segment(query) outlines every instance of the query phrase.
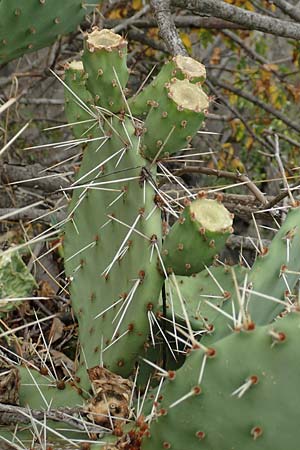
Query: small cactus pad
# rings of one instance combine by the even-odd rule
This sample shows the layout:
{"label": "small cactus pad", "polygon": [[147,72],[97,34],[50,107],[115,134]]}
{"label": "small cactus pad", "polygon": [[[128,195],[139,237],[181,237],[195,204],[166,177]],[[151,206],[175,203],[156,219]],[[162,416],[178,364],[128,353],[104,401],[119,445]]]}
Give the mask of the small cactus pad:
{"label": "small cactus pad", "polygon": [[297,448],[299,439],[299,423],[298,419],[299,401],[298,389],[300,374],[299,358],[300,320],[299,313],[294,313],[264,327],[258,327],[253,331],[234,333],[215,344],[214,348],[201,348],[191,351],[184,365],[166,383],[160,392],[160,401],[156,403],[150,429],[149,437],[145,437],[141,450],[160,450],[166,448],[174,450],[216,449],[273,450],[292,449]]}
{"label": "small cactus pad", "polygon": [[252,290],[257,292],[257,295],[253,292],[249,294],[249,312],[253,321],[257,324],[262,325],[268,323],[276,317],[285,307],[285,306],[264,298],[259,294],[272,296],[280,300],[288,299],[291,294],[296,283],[299,279],[300,265],[300,207],[290,209],[284,222],[272,240],[270,247],[262,250],[260,256],[259,254],[250,273],[248,281]]}
{"label": "small cactus pad", "polygon": [[211,264],[215,255],[222,250],[229,235],[232,231],[232,215],[219,201],[205,198],[199,198],[186,206],[181,216],[172,227],[166,237],[163,247],[163,260],[167,271],[173,272],[177,275],[189,275],[202,271],[206,265]]}
{"label": "small cactus pad", "polygon": [[165,84],[169,82],[173,77],[181,80],[186,79],[193,83],[197,83],[202,84],[206,77],[206,73],[205,66],[193,58],[180,55],[177,55],[165,63],[159,73],[151,83],[143,89],[141,93],[132,97],[129,101],[130,107],[134,116],[140,117],[144,118],[150,109],[153,102],[159,102],[160,96]]}
{"label": "small cactus pad", "polygon": [[[1,428],[0,435],[0,449],[9,448],[4,446],[3,442],[9,440],[12,444],[12,448],[32,448],[33,436],[42,421],[49,448],[63,448],[63,443],[58,441],[64,441],[67,439],[87,439],[86,430],[74,430],[74,426],[70,422],[70,414],[65,422],[62,412],[61,421],[51,420],[51,416],[55,416],[60,409],[66,413],[68,409],[76,408],[84,414],[84,408],[85,398],[81,395],[81,391],[76,385],[76,381],[67,382],[62,379],[58,379],[53,366],[54,373],[45,365],[41,367],[40,371],[33,369],[34,364],[30,364],[26,366],[8,364],[0,357],[0,370],[1,374],[0,383],[0,391],[1,403],[7,403],[13,407],[19,405],[26,414],[17,426],[13,421],[6,422],[10,425]],[[30,416],[33,409],[35,413],[34,417]],[[44,416],[44,411],[48,412],[48,417]],[[40,418],[35,415],[40,412]]]}
{"label": "small cactus pad", "polygon": [[94,98],[95,103],[103,108],[113,112],[118,112],[124,108],[124,101],[120,91],[123,92],[128,81],[129,73],[126,63],[127,51],[127,41],[119,35],[107,29],[99,30],[95,28],[92,33],[86,35],[83,59],[84,68],[88,75],[87,86]]}
{"label": "small cactus pad", "polygon": [[215,327],[213,333],[204,337],[203,342],[207,345],[211,345],[219,339],[227,335],[234,324],[232,319],[228,318],[226,313],[233,317],[233,310],[242,320],[238,326],[247,327],[257,325],[264,325],[270,323],[281,312],[290,307],[290,300],[293,300],[293,290],[299,278],[300,264],[299,251],[300,253],[300,207],[290,209],[284,222],[274,237],[269,248],[262,249],[251,269],[246,276],[245,283],[239,284],[240,294],[239,298],[235,291],[228,302],[223,305],[224,314],[219,314],[214,323]]}
{"label": "small cactus pad", "polygon": [[53,43],[59,35],[68,33],[74,31],[87,14],[92,11],[92,6],[95,2],[88,0],[84,2],[80,0],[28,0],[24,1],[16,0],[0,0],[0,63],[4,63],[21,56],[26,53],[38,50]]}
{"label": "small cactus pad", "polygon": [[159,159],[165,158],[174,153],[189,146],[192,138],[198,130],[205,117],[205,112],[209,105],[208,98],[200,86],[192,83],[186,79],[180,80],[173,78],[160,92],[160,97],[158,101],[153,101],[149,112],[145,120],[144,127],[144,134],[142,144],[142,153],[145,158],[155,161]]}

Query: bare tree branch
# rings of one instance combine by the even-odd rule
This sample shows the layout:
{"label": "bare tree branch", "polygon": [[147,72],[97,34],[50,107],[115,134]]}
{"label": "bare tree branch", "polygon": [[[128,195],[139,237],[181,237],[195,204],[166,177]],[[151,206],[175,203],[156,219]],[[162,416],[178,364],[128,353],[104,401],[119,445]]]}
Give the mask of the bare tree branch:
{"label": "bare tree branch", "polygon": [[210,90],[226,108],[234,114],[243,124],[252,138],[258,142],[264,147],[268,148],[268,150],[272,150],[272,148],[270,144],[259,136],[254,133],[252,129],[247,122],[247,121],[238,110],[238,109],[229,103],[227,98],[225,97],[218,91],[216,89],[211,82],[210,82],[207,78],[206,83]]}
{"label": "bare tree branch", "polygon": [[300,40],[300,25],[290,21],[286,21],[267,16],[249,11],[243,9],[219,0],[172,0],[172,5],[185,9],[189,9],[202,14],[214,16],[243,26],[248,29],[252,29],[275,35]]}
{"label": "bare tree branch", "polygon": [[296,6],[291,5],[288,1],[282,0],[273,0],[273,3],[281,9],[284,13],[288,15],[293,19],[300,22],[300,8]]}
{"label": "bare tree branch", "polygon": [[[44,421],[45,418],[60,422],[64,422],[79,430],[88,431],[92,433],[102,433],[106,430],[95,424],[89,423],[80,416],[84,413],[83,408],[70,408],[66,407],[66,408],[51,409],[46,411],[42,410],[30,410],[30,415],[37,420]],[[21,423],[25,424],[31,422],[28,409],[23,407],[0,403],[0,424],[11,425]]]}
{"label": "bare tree branch", "polygon": [[284,77],[279,74],[275,69],[273,69],[268,60],[267,60],[246,44],[244,40],[240,38],[237,34],[229,30],[223,30],[222,32],[223,34],[231,39],[241,47],[245,52],[247,54],[255,61],[263,65],[267,65],[268,66],[267,70],[269,71],[277,78],[283,83],[285,83]]}
{"label": "bare tree branch", "polygon": [[215,85],[234,93],[241,97],[242,97],[266,111],[270,113],[279,119],[289,127],[293,129],[298,132],[300,132],[300,125],[292,121],[283,113],[269,105],[253,95],[248,93],[225,82],[218,79],[212,78],[210,76],[210,81]]}
{"label": "bare tree branch", "polygon": [[[289,191],[290,190],[286,189],[269,201],[265,208],[267,209],[271,209],[272,208],[289,195]],[[292,188],[296,188],[298,185],[300,191],[300,184],[299,182],[297,183],[290,187]]]}
{"label": "bare tree branch", "polygon": [[30,187],[34,188],[38,187],[46,192],[54,192],[58,190],[69,186],[69,182],[66,174],[57,172],[49,171],[47,176],[41,176],[40,174],[44,168],[40,163],[35,163],[35,164],[24,166],[13,164],[4,164],[2,169],[0,173],[0,180],[4,184],[15,183],[16,185],[19,183],[23,185],[23,187]]}
{"label": "bare tree branch", "polygon": [[129,26],[134,23],[134,21],[138,19],[144,15],[150,10],[150,6],[148,5],[147,5],[144,7],[135,14],[127,19],[122,19],[122,20],[119,24],[115,26],[113,31],[116,33],[121,33],[119,32],[125,29]]}
{"label": "bare tree branch", "polygon": [[254,244],[258,249],[261,243],[264,248],[270,247],[271,241],[266,239],[259,241],[259,239],[252,237],[250,240],[248,236],[230,235],[226,243],[226,246],[232,250],[237,249],[241,249],[241,247],[245,250],[255,250]]}
{"label": "bare tree branch", "polygon": [[150,1],[160,32],[161,36],[165,43],[169,51],[173,55],[182,55],[186,56],[187,52],[180,38],[174,23],[172,15],[170,9],[170,0],[152,0]]}
{"label": "bare tree branch", "polygon": [[274,136],[274,134],[277,134],[278,136],[279,137],[287,142],[288,142],[294,146],[298,147],[300,150],[300,142],[295,140],[290,137],[278,132],[275,133],[273,130],[265,130],[264,129],[263,134],[268,135]]}
{"label": "bare tree branch", "polygon": [[222,31],[223,34],[231,39],[241,47],[245,52],[247,54],[254,60],[261,64],[269,64],[269,62],[244,42],[246,41],[239,37],[236,33],[229,31]]}
{"label": "bare tree branch", "polygon": [[[5,220],[10,222],[22,220],[27,221],[36,220],[40,222],[52,224],[51,220],[53,219],[53,215],[54,213],[58,222],[66,218],[66,213],[58,211],[52,213],[51,209],[34,208],[30,208],[22,211],[22,208],[0,208],[0,220],[3,221]],[[1,216],[4,216],[9,214],[9,218],[5,219]],[[66,206],[62,206],[61,209],[67,208]]]}
{"label": "bare tree branch", "polygon": [[[182,28],[189,27],[195,28],[216,29],[245,29],[245,28],[237,24],[232,23],[218,18],[210,17],[205,17],[189,15],[183,16],[173,16],[173,20],[176,27]],[[157,27],[157,20],[150,18],[144,19],[138,19],[136,18],[129,23],[123,19],[104,19],[104,26],[109,29],[116,27],[120,24],[123,29],[132,25],[139,28],[152,28]],[[133,20],[133,17],[129,18]],[[1,86],[1,80],[0,83]]]}
{"label": "bare tree branch", "polygon": [[127,37],[131,40],[139,42],[143,44],[156,50],[158,50],[164,53],[169,53],[167,48],[163,41],[152,39],[151,39],[148,34],[143,31],[139,29],[135,28],[133,28],[133,27],[129,29],[127,33]]}

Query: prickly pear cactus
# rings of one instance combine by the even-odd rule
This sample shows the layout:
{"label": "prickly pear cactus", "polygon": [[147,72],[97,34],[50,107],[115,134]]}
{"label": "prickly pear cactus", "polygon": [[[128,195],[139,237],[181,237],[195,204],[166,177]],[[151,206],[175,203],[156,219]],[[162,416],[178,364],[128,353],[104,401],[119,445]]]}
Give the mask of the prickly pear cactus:
{"label": "prickly pear cactus", "polygon": [[[166,138],[172,126],[176,123],[177,151],[183,143],[187,143],[186,137],[196,133],[208,104],[207,98],[199,85],[190,83],[187,79],[171,81],[174,96],[169,96],[170,86],[161,86],[162,105],[156,111],[154,120],[152,109],[146,117],[145,125],[134,118],[124,94],[128,75],[126,63],[126,49],[127,43],[124,39],[108,30],[94,31],[86,38],[82,67],[78,62],[69,64],[66,75],[67,91],[67,115],[73,124],[79,121],[78,125],[73,125],[76,137],[86,138],[83,160],[76,180],[71,188],[73,194],[65,231],[65,267],[70,280],[70,290],[73,308],[78,319],[81,349],[80,376],[84,379],[87,368],[103,363],[109,370],[128,376],[133,370],[137,356],[141,353],[149,332],[149,314],[157,310],[161,287],[164,279],[157,266],[161,258],[161,212],[157,198],[156,175],[157,143],[155,139],[159,117],[165,117],[165,125],[159,124],[162,131],[161,151],[167,145]],[[197,105],[191,107],[184,104],[186,91],[195,95]],[[92,107],[79,101],[92,98],[98,106]],[[85,121],[89,113],[94,123],[87,125]],[[182,122],[190,120],[192,115],[192,128]],[[71,90],[75,95],[72,101],[70,95]]]}
{"label": "prickly pear cactus", "polygon": [[[43,374],[31,367],[18,367],[18,397],[21,405],[33,408],[44,407],[83,406],[84,401],[88,400],[85,411],[89,419],[97,417],[96,423],[110,422],[110,406],[116,410],[114,402],[107,404],[105,396],[101,397],[102,381],[91,379],[91,372],[111,370],[118,379],[116,374],[131,375],[148,339],[151,321],[159,311],[159,299],[164,277],[168,275],[160,269],[163,265],[161,254],[162,216],[163,205],[168,204],[156,184],[156,162],[167,153],[157,154],[157,143],[154,138],[156,131],[157,111],[154,120],[149,122],[146,129],[142,120],[134,117],[125,96],[128,73],[126,65],[126,40],[107,30],[94,30],[86,39],[83,61],[70,62],[66,67],[65,80],[66,115],[75,136],[73,144],[82,146],[82,163],[75,180],[65,192],[70,194],[70,205],[65,224],[64,252],[66,273],[68,277],[73,309],[77,318],[79,327],[79,348],[80,358],[76,375],[73,380],[65,383],[57,380],[49,373]],[[176,132],[180,143],[186,145],[201,123],[208,101],[196,79],[194,84],[187,79],[171,81],[161,87],[161,97],[164,101],[160,110],[166,120],[161,128],[163,141],[169,132],[169,126],[176,125]],[[183,102],[186,91],[196,92],[197,104],[189,108]],[[50,420],[48,429],[55,434],[55,428]],[[192,128],[183,121],[192,117]],[[130,413],[133,405],[125,404],[125,410]],[[17,438],[25,443],[25,438],[20,431]],[[169,97],[171,83],[176,95]],[[125,379],[124,384],[131,387],[132,383]],[[122,401],[129,401],[128,391]],[[90,398],[91,390],[96,394],[96,398]],[[151,107],[145,121],[152,115]],[[3,437],[11,436],[8,431]]]}
{"label": "prickly pear cactus", "polygon": [[155,405],[149,431],[145,435],[141,450],[154,450],[167,449],[178,450],[211,449],[277,450],[297,448],[299,436],[299,428],[297,414],[299,408],[298,383],[300,375],[299,356],[300,320],[299,313],[293,313],[270,325],[245,332],[237,332],[217,342],[213,348],[198,347],[191,351],[183,367],[171,375],[160,392],[160,401]]}
{"label": "prickly pear cactus", "polygon": [[[74,144],[82,145],[82,163],[76,178],[68,190],[71,198],[65,225],[65,264],[73,308],[78,321],[80,362],[77,375],[71,383],[58,383],[49,373],[45,375],[22,367],[17,378],[20,383],[19,404],[37,407],[42,403],[47,409],[49,402],[57,407],[78,405],[92,387],[100,397],[90,399],[86,411],[91,419],[95,413],[99,423],[119,420],[122,424],[115,432],[90,448],[151,450],[168,449],[179,450],[210,449],[277,450],[297,448],[299,437],[297,414],[299,401],[297,394],[300,374],[299,357],[300,322],[298,301],[293,292],[300,270],[300,208],[293,208],[268,249],[263,249],[252,269],[209,267],[191,278],[175,275],[173,270],[186,274],[187,264],[191,265],[189,275],[202,269],[222,246],[231,228],[232,218],[221,204],[203,199],[189,205],[177,223],[166,239],[162,253],[162,210],[169,206],[156,184],[156,162],[186,146],[204,118],[208,100],[201,88],[204,74],[198,63],[178,58],[169,62],[151,85],[130,100],[126,99],[126,85],[128,74],[126,63],[126,40],[107,30],[94,30],[86,39],[83,62],[71,62],[66,69],[66,114],[74,132]],[[177,371],[153,364],[160,380],[149,409],[139,397],[136,411],[137,421],[127,423],[132,405],[126,404],[132,385],[131,380],[121,380],[116,374],[129,377],[153,334],[153,322],[163,335],[160,324],[160,292],[166,303],[163,309],[181,340],[185,362]],[[111,370],[128,415],[112,417],[109,412],[117,407],[114,403],[108,405],[102,391],[103,381],[92,379],[90,373],[98,371]],[[171,341],[166,326],[164,339],[172,352]],[[202,328],[206,335],[198,342],[198,333]],[[166,299],[162,287],[166,277]],[[207,218],[199,213],[206,210]]]}
{"label": "prickly pear cactus", "polygon": [[52,44],[59,35],[68,33],[74,31],[87,14],[91,11],[95,2],[88,0],[66,0],[62,1],[52,0],[28,0],[24,1],[16,0],[0,0],[0,63],[4,63],[21,56],[26,53],[31,52]]}
{"label": "prickly pear cactus", "polygon": [[225,207],[216,200],[200,198],[192,202],[186,201],[186,207],[181,216],[171,228],[164,241],[163,250],[163,260],[167,271],[173,272],[177,275],[190,275],[199,272],[212,263],[214,257],[222,250],[229,235],[233,230],[232,225],[233,221],[233,217]]}
{"label": "prickly pear cactus", "polygon": [[62,380],[58,380],[50,371],[45,370],[45,375],[35,370],[30,370],[26,367],[18,366],[19,378],[19,403],[22,405],[30,405],[30,407],[34,409],[45,408],[60,408],[58,407],[81,405],[83,402],[83,398],[80,393],[80,389],[76,388],[76,383],[66,383]]}
{"label": "prickly pear cactus", "polygon": [[[214,322],[214,328],[212,333],[204,337],[205,345],[209,345],[228,334],[231,328],[238,328],[242,326],[265,325],[275,319],[278,314],[286,308],[293,297],[293,290],[299,278],[300,264],[299,252],[300,244],[300,207],[296,207],[290,209],[284,222],[275,235],[269,248],[262,249],[251,269],[245,276],[244,280],[230,297],[229,301],[223,304],[223,313],[218,314]],[[243,325],[240,318],[243,318]]]}

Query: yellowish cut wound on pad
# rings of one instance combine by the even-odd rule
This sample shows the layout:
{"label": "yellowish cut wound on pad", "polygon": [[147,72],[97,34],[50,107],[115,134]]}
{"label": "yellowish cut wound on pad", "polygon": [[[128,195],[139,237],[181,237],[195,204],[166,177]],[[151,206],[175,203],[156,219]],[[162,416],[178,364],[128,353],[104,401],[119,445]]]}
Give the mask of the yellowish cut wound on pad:
{"label": "yellowish cut wound on pad", "polygon": [[190,206],[190,211],[206,230],[213,231],[221,231],[228,228],[232,226],[232,217],[228,210],[221,203],[217,203],[213,200],[207,199],[200,199],[193,202]]}

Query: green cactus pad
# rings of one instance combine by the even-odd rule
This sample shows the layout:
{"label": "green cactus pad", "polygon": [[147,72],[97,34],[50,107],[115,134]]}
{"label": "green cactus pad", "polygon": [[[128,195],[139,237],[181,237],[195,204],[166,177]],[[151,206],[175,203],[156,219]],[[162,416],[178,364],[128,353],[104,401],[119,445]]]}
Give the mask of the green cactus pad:
{"label": "green cactus pad", "polygon": [[145,162],[138,152],[139,141],[132,123],[129,119],[122,120],[117,117],[113,120],[107,119],[103,127],[105,142],[99,150],[99,143],[90,142],[85,150],[81,168],[74,186],[74,193],[70,208],[70,219],[66,226],[65,235],[65,262],[66,272],[71,280],[70,289],[73,307],[79,323],[79,335],[82,352],[80,376],[85,377],[87,367],[98,365],[102,360],[107,368],[124,376],[132,372],[135,359],[143,347],[149,332],[148,312],[158,304],[159,294],[163,280],[157,269],[157,249],[160,244],[161,223],[160,212],[154,203],[154,191],[147,181],[147,177],[152,175],[144,168]]}
{"label": "green cactus pad", "polygon": [[94,31],[86,36],[85,43],[85,48],[83,56],[83,62],[85,70],[88,76],[87,82],[87,86],[94,98],[95,103],[103,108],[113,112],[118,112],[124,108],[124,100],[121,91],[123,92],[128,81],[129,73],[126,63],[127,51],[127,40],[109,30],[103,29],[100,31],[94,28]]}
{"label": "green cactus pad", "polygon": [[206,73],[205,66],[200,63],[193,58],[180,55],[178,55],[166,62],[155,79],[138,94],[129,99],[129,104],[133,115],[137,117],[144,117],[150,109],[154,102],[159,102],[161,95],[161,93],[166,83],[170,83],[171,79],[176,78],[181,80],[186,79],[193,83],[203,83],[206,77]]}
{"label": "green cactus pad", "polygon": [[144,157],[150,160],[156,160],[164,158],[188,146],[192,138],[196,133],[205,117],[205,112],[209,105],[208,98],[200,86],[193,84],[187,80],[179,80],[175,78],[160,91],[160,97],[159,101],[154,101],[144,123],[144,132],[142,144],[142,153]]}
{"label": "green cactus pad", "polygon": [[26,53],[38,50],[53,43],[59,35],[68,33],[74,31],[87,14],[92,11],[92,6],[95,2],[88,0],[84,2],[81,0],[28,0],[24,1],[16,0],[0,0],[0,63],[4,63],[21,56]]}
{"label": "green cactus pad", "polygon": [[173,272],[177,275],[189,275],[199,272],[212,263],[214,257],[222,250],[229,235],[232,231],[232,214],[219,202],[215,200],[200,198],[187,205],[180,217],[170,230],[165,239],[163,247],[163,260],[167,271]]}
{"label": "green cactus pad", "polygon": [[300,321],[299,313],[294,313],[268,326],[258,328],[250,332],[234,333],[215,344],[214,349],[199,349],[191,352],[182,368],[177,371],[160,392],[161,401],[156,406],[157,416],[152,419],[150,430],[150,437],[144,439],[141,450],[158,450],[169,448],[173,450],[217,449],[270,450],[297,449],[299,438],[299,428],[298,417],[299,403],[298,388],[300,373],[299,357]]}
{"label": "green cactus pad", "polygon": [[[220,314],[217,308],[224,309],[225,303],[230,303],[231,297],[235,295],[236,289],[234,279],[234,275],[238,284],[243,286],[245,275],[250,271],[244,267],[239,265],[233,266],[212,266],[193,276],[177,276],[175,281],[171,278],[166,281],[167,317],[171,320],[175,317],[176,322],[185,324],[184,314],[182,308],[182,300],[188,315],[192,329],[196,331],[203,330],[210,332],[214,329],[214,323]],[[209,306],[207,302],[213,305]],[[181,299],[179,298],[180,293]]]}
{"label": "green cactus pad", "polygon": [[[68,380],[57,378],[57,374],[45,366],[39,370],[32,362],[25,365],[12,365],[0,357],[1,389],[1,416],[12,413],[12,419],[6,423],[4,419],[0,428],[0,446],[2,450],[2,442],[10,441],[14,448],[32,448],[33,442],[35,442],[34,448],[42,448],[42,445],[37,447],[36,441],[42,442],[38,437],[42,429],[43,437],[43,442],[47,442],[47,448],[60,450],[65,449],[77,448],[79,442],[89,442],[94,444],[94,448],[101,449],[103,444],[117,438],[112,436],[106,424],[92,421],[89,415],[87,406],[94,400],[98,398],[95,392],[85,392],[80,388],[76,377]],[[25,418],[16,425],[14,415],[9,405],[16,409],[16,415],[24,414]],[[109,394],[110,385],[107,381],[104,390]],[[7,405],[7,412],[2,410]],[[115,401],[120,400],[116,394]],[[104,381],[100,376],[98,381]],[[47,416],[42,413],[47,412]]]}
{"label": "green cactus pad", "polygon": [[86,76],[84,71],[82,61],[73,61],[65,66],[65,82],[68,88],[65,88],[65,111],[68,122],[72,124],[72,130],[75,137],[80,138],[92,131],[96,123],[95,119],[93,117],[93,111],[90,107],[93,102],[92,96],[85,86],[86,82]]}
{"label": "green cactus pad", "polygon": [[[17,445],[22,442],[25,448],[31,448],[34,433],[41,427],[45,425],[44,436],[47,435],[47,444],[59,445],[52,448],[61,448],[63,441],[68,438],[75,439],[86,439],[87,435],[85,431],[78,430],[73,431],[73,426],[69,423],[53,421],[44,419],[40,420],[31,418],[31,410],[44,411],[62,409],[67,412],[66,408],[77,408],[84,411],[85,400],[75,382],[65,382],[56,378],[49,370],[47,375],[42,375],[39,371],[32,368],[33,363],[26,366],[8,364],[0,358],[1,376],[1,403],[15,405],[25,408],[25,423],[19,423],[18,426],[13,425],[13,421],[8,425],[0,427],[0,448],[2,449],[2,441],[8,440],[13,444]],[[6,380],[6,390],[2,389]],[[42,368],[47,373],[46,367]]]}
{"label": "green cactus pad", "polygon": [[250,273],[249,280],[249,288],[259,293],[257,294],[253,293],[249,294],[249,313],[252,319],[256,324],[261,325],[268,323],[276,317],[285,307],[281,304],[277,304],[269,300],[264,299],[260,294],[270,295],[280,300],[286,299],[293,291],[295,284],[299,280],[300,264],[300,207],[290,209],[287,215],[286,219],[273,239],[269,248],[264,250],[257,258]]}
{"label": "green cactus pad", "polygon": [[[293,290],[299,278],[300,266],[300,260],[299,256],[300,248],[300,207],[290,209],[285,221],[273,239],[269,248],[263,250],[262,256],[258,256],[247,276],[246,285],[240,284],[240,293],[244,300],[244,318],[245,326],[260,325],[264,325],[271,322],[282,311],[288,307],[289,303],[287,298],[292,296]],[[203,339],[206,345],[211,345],[216,341],[229,333],[231,328],[235,326],[233,320],[227,317],[226,313],[233,316],[233,310],[236,310],[236,316],[241,311],[240,304],[240,300],[234,292],[229,302],[226,302],[223,307],[225,314],[219,314],[216,318],[214,324],[214,332]],[[242,289],[244,286],[247,290],[244,296]]]}
{"label": "green cactus pad", "polygon": [[76,388],[76,384],[60,382],[54,378],[54,376],[49,373],[49,375],[43,375],[37,371],[30,368],[19,366],[18,368],[20,379],[20,386],[19,391],[20,405],[24,406],[29,405],[34,409],[46,409],[50,404],[52,408],[82,406],[85,402],[84,397],[80,394],[80,390]]}

